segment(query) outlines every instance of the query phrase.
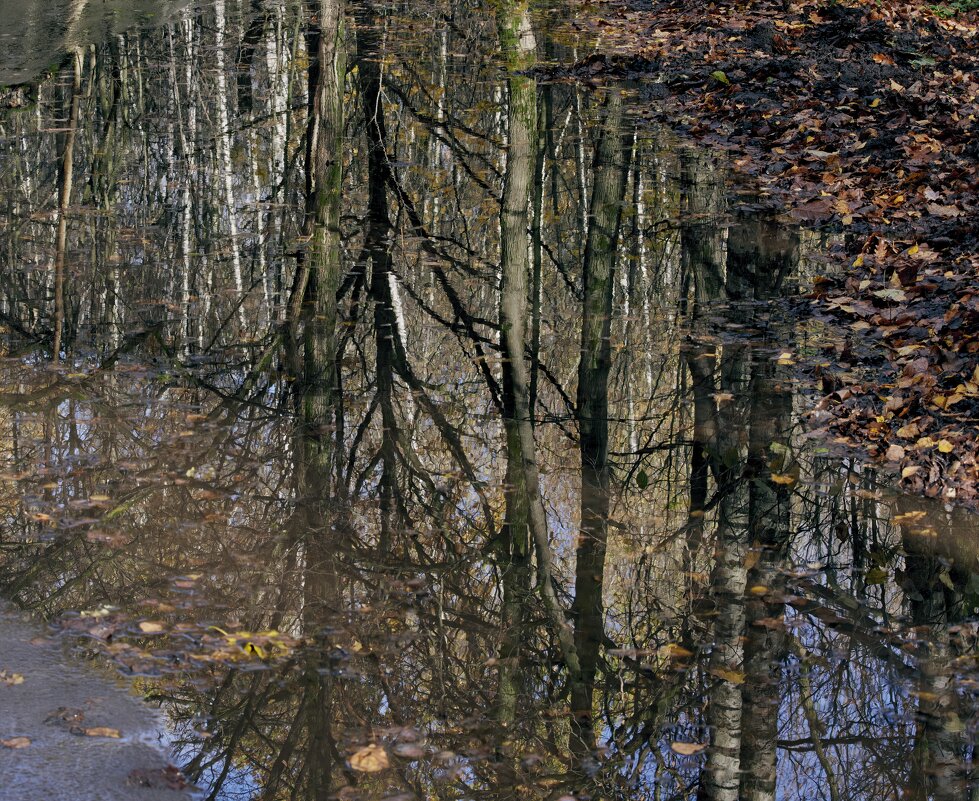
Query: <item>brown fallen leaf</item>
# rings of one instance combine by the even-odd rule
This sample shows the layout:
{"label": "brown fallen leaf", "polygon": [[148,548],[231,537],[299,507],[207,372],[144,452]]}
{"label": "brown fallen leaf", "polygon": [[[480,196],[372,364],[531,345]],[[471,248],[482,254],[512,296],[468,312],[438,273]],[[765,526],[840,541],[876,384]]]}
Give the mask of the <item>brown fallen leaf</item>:
{"label": "brown fallen leaf", "polygon": [[16,750],[26,748],[30,746],[32,742],[30,738],[25,736],[19,736],[6,739],[0,739],[0,743],[3,747]]}
{"label": "brown fallen leaf", "polygon": [[696,754],[706,749],[707,745],[702,743],[680,742],[673,742],[670,746],[673,751],[681,755],[688,756]]}
{"label": "brown fallen leaf", "polygon": [[886,458],[890,461],[901,461],[905,456],[905,449],[899,445],[894,444],[889,446],[886,452]]}
{"label": "brown fallen leaf", "polygon": [[375,744],[371,744],[360,749],[351,756],[350,760],[350,764],[353,769],[360,772],[371,773],[383,771],[389,767],[390,763],[388,756],[383,747]]}
{"label": "brown fallen leaf", "polygon": [[84,736],[95,737],[118,738],[122,736],[120,731],[118,729],[107,727],[90,727],[82,729]]}

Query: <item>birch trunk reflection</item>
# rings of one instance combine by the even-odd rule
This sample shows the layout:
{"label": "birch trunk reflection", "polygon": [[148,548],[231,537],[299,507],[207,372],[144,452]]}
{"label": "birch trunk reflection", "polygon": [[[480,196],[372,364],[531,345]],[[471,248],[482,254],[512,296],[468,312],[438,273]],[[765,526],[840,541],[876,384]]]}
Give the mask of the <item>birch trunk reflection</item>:
{"label": "birch trunk reflection", "polygon": [[65,320],[65,281],[68,217],[73,183],[75,141],[78,127],[82,72],[82,52],[76,48],[71,55],[71,80],[67,104],[67,118],[65,123],[58,174],[58,205],[54,286],[54,298],[52,360],[56,362],[60,361],[63,347]]}

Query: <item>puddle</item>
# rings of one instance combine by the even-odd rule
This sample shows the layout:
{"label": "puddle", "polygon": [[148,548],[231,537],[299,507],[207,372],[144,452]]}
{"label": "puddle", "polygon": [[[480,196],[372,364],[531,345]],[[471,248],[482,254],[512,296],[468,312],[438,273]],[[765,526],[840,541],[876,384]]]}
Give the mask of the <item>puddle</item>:
{"label": "puddle", "polygon": [[[633,124],[634,87],[602,93],[533,81],[529,67],[588,44],[549,37],[544,19],[503,3],[503,70],[497,19],[468,5],[352,6],[340,49],[313,28],[298,2],[197,5],[102,41],[32,88],[28,106],[0,117],[3,358],[0,362],[0,456],[4,522],[0,532],[0,583],[7,598],[42,615],[81,652],[113,664],[169,719],[184,774],[210,798],[445,798],[792,799],[965,798],[973,789],[977,521],[963,511],[892,493],[870,468],[841,458],[805,432],[816,394],[809,368],[836,336],[806,316],[804,292],[832,241],[782,224],[754,198],[726,182],[722,159]],[[320,122],[306,151],[309,48],[332,60],[346,84],[318,83]],[[316,18],[329,32],[331,3]]]}

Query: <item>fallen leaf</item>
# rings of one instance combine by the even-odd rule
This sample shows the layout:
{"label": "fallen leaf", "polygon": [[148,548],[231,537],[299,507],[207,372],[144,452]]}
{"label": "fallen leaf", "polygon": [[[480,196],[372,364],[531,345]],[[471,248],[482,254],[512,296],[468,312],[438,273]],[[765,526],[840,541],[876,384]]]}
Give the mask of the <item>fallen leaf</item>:
{"label": "fallen leaf", "polygon": [[899,445],[894,444],[889,446],[886,452],[886,458],[890,461],[901,461],[905,456],[905,449]]}
{"label": "fallen leaf", "polygon": [[30,746],[32,742],[30,738],[25,736],[18,736],[7,739],[0,739],[0,745],[7,748],[16,750],[17,749],[22,749]]}
{"label": "fallen leaf", "polygon": [[883,584],[887,581],[888,573],[884,569],[877,567],[871,569],[866,573],[865,580],[866,584],[871,585],[878,585]]}
{"label": "fallen leaf", "polygon": [[13,673],[9,674],[5,671],[0,671],[0,682],[8,686],[16,686],[24,683],[24,675],[17,673]]}
{"label": "fallen leaf", "polygon": [[713,668],[708,672],[732,684],[739,685],[745,682],[746,674],[740,671],[726,669],[724,668]]}
{"label": "fallen leaf", "polygon": [[673,742],[670,746],[673,751],[684,756],[689,756],[699,753],[707,748],[707,744],[686,742]]}
{"label": "fallen leaf", "polygon": [[360,772],[371,773],[383,771],[389,767],[390,763],[386,752],[383,747],[375,744],[372,744],[360,749],[351,756],[350,760],[350,764],[353,769]]}
{"label": "fallen leaf", "polygon": [[903,302],[907,300],[907,294],[902,290],[894,288],[888,288],[886,289],[878,290],[872,293],[876,297],[886,300],[890,300],[896,302]]}
{"label": "fallen leaf", "polygon": [[419,759],[425,756],[426,750],[421,746],[414,743],[398,743],[392,749],[396,756],[408,759]]}
{"label": "fallen leaf", "polygon": [[773,474],[770,477],[772,482],[779,485],[788,486],[795,484],[797,480],[794,476],[787,474]]}
{"label": "fallen leaf", "polygon": [[945,439],[941,439],[938,443],[938,450],[942,453],[951,453],[954,449],[954,445],[949,440]]}
{"label": "fallen leaf", "polygon": [[107,727],[91,727],[82,729],[83,735],[91,737],[98,737],[113,738],[117,739],[121,737],[121,733],[118,729]]}
{"label": "fallen leaf", "polygon": [[164,630],[164,626],[158,622],[144,621],[139,624],[139,628],[143,633],[152,634],[159,633]]}

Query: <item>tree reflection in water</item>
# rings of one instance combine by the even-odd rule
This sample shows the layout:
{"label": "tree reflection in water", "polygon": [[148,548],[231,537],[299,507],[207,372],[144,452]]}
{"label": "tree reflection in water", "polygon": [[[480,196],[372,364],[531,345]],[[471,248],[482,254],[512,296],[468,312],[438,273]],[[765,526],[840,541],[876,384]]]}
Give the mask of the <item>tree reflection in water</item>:
{"label": "tree reflection in water", "polygon": [[[588,49],[560,26],[563,11],[506,0],[487,10],[456,3],[228,2],[171,8],[159,24],[88,39],[30,32],[54,56],[69,53],[61,69],[0,92],[4,197],[2,315],[8,334],[3,362],[4,510],[0,572],[5,594],[47,618],[81,649],[114,661],[171,718],[182,766],[209,798],[443,798],[794,799],[966,798],[972,790],[976,523],[964,513],[889,494],[861,467],[833,458],[802,435],[809,399],[793,354],[823,348],[825,333],[785,304],[825,241],[788,228],[726,182],[722,162],[634,124],[635,86],[593,92],[538,80],[534,65]],[[368,772],[355,754],[372,744],[386,754]]]}

